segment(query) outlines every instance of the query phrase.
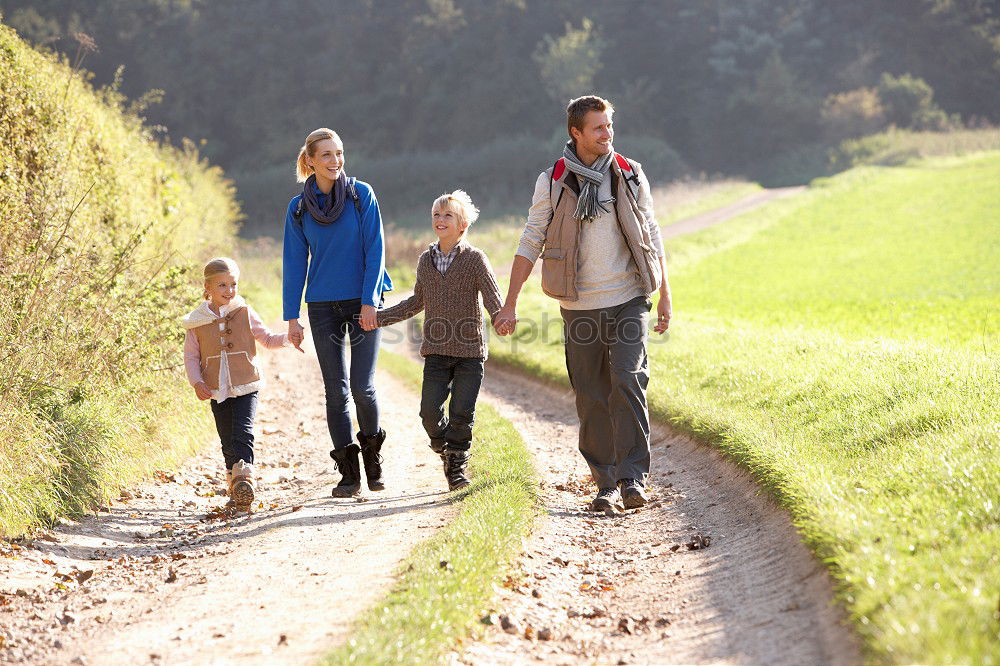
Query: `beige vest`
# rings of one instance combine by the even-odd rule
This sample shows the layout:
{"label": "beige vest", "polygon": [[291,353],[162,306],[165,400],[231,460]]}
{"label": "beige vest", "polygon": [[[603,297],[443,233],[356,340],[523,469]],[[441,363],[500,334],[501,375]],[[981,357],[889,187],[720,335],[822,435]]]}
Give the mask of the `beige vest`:
{"label": "beige vest", "polygon": [[[552,220],[547,227],[542,262],[542,289],[548,296],[565,301],[575,301],[579,299],[576,283],[580,232],[582,222],[574,218],[579,188],[576,177],[569,169],[564,169],[558,179],[554,179],[550,191],[552,201],[558,200],[554,207]],[[612,191],[615,197],[614,212],[620,228],[639,273],[640,284],[647,295],[655,292],[661,284],[662,276],[657,251],[653,248],[644,217],[639,209],[636,196],[626,182],[618,161],[613,159],[611,165]],[[634,174],[637,164],[628,160]]]}
{"label": "beige vest", "polygon": [[[260,381],[261,377],[254,361],[256,353],[256,342],[251,331],[248,308],[241,307],[212,322],[193,329],[199,344],[201,356],[201,368],[204,382],[213,390],[219,390],[219,377],[222,351],[226,352],[229,369],[230,382],[234,387]],[[225,324],[225,328],[220,330],[220,322]]]}

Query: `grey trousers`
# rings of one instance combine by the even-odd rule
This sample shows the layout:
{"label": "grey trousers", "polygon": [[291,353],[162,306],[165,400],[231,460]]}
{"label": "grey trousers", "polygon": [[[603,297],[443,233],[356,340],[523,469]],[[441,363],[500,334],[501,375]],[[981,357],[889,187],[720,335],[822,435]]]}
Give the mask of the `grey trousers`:
{"label": "grey trousers", "polygon": [[649,425],[646,391],[649,380],[648,358],[646,350],[648,314],[653,304],[647,297],[639,297],[617,306],[591,310],[560,310],[564,323],[564,340],[567,370],[576,398],[576,406],[580,422],[579,447],[600,489],[614,487],[619,480],[633,478],[645,483],[650,468]]}

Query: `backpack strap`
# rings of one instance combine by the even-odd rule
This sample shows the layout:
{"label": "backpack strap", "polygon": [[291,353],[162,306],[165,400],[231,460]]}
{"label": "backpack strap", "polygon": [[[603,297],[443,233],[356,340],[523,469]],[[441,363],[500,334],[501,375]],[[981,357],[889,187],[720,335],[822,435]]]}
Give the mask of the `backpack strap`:
{"label": "backpack strap", "polygon": [[615,159],[627,182],[635,200],[637,201],[641,182],[636,169],[631,160],[616,152]]}
{"label": "backpack strap", "polygon": [[564,157],[560,157],[554,164],[550,171],[549,178],[550,202],[553,213],[558,204],[562,194],[562,187],[560,186],[556,189],[555,184],[563,175],[566,169]]}

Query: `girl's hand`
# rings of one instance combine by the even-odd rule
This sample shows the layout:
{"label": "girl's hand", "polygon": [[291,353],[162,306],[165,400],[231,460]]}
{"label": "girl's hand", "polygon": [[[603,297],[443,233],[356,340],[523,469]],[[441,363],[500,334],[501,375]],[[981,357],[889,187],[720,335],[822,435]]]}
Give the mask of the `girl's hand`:
{"label": "girl's hand", "polygon": [[377,311],[374,306],[366,305],[362,305],[360,316],[360,324],[363,329],[367,331],[370,331],[378,328],[377,319]]}
{"label": "girl's hand", "polygon": [[288,321],[288,339],[291,344],[302,353],[305,351],[300,347],[304,339],[304,328],[298,323],[298,319],[293,319]]}
{"label": "girl's hand", "polygon": [[212,398],[211,390],[206,383],[203,381],[197,383],[194,387],[197,397],[201,400],[207,400]]}

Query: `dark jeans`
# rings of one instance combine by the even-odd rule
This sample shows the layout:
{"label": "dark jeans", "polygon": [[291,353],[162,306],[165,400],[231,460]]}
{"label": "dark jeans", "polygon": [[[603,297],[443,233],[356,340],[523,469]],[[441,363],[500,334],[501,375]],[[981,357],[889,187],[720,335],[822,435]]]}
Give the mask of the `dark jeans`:
{"label": "dark jeans", "polygon": [[241,460],[252,464],[254,460],[253,446],[254,442],[253,427],[258,401],[257,391],[238,397],[230,397],[220,403],[214,400],[210,401],[218,432],[227,471],[236,463]]}
{"label": "dark jeans", "polygon": [[[431,440],[431,448],[440,453],[446,446],[458,450],[470,450],[476,403],[484,375],[484,360],[480,358],[468,358],[440,355],[427,355],[424,360],[423,380],[420,413],[424,428]],[[444,411],[444,405],[450,394],[451,398],[447,417]]]}
{"label": "dark jeans", "polygon": [[590,468],[593,478],[600,488],[614,487],[619,480],[633,478],[644,483],[650,470],[649,423],[646,390],[650,379],[646,346],[648,314],[652,304],[646,297],[638,297],[618,306],[589,310],[561,310],[564,323],[566,363],[580,421],[579,448]]}
{"label": "dark jeans", "polygon": [[[380,330],[364,331],[359,322],[361,299],[308,303],[308,316],[324,382],[328,426],[334,449],[346,448],[354,440],[348,404],[349,396],[353,396],[360,431],[366,435],[375,435],[379,430],[379,413],[374,382],[374,376],[381,334]],[[348,339],[351,347],[350,373],[348,378],[345,343]]]}

